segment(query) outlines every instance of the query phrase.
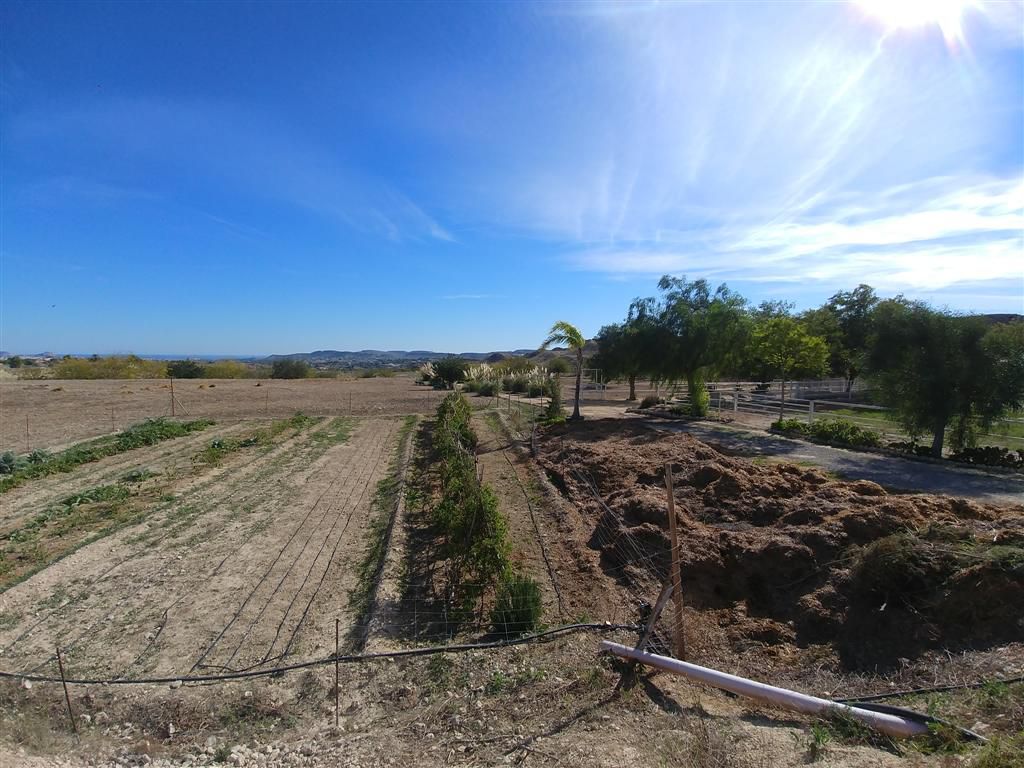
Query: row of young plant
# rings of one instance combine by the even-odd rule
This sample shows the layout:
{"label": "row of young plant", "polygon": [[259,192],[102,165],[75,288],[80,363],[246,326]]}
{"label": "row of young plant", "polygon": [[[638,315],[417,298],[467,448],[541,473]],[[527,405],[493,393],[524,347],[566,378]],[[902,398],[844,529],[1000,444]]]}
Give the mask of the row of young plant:
{"label": "row of young plant", "polygon": [[433,519],[444,539],[444,554],[448,564],[448,595],[451,605],[469,613],[489,589],[497,591],[491,617],[496,633],[507,635],[521,634],[536,628],[541,614],[541,591],[534,580],[516,571],[509,559],[508,523],[499,510],[497,495],[477,475],[474,453],[477,437],[471,425],[472,408],[463,394],[456,392],[447,396],[438,407],[433,439],[441,481],[441,498],[434,508]]}
{"label": "row of young plant", "polygon": [[0,457],[0,493],[20,485],[24,481],[60,472],[69,472],[82,464],[97,461],[103,458],[203,430],[215,423],[211,420],[175,421],[159,418],[135,424],[116,434],[84,442],[53,454],[43,449],[37,449],[27,454],[3,453]]}

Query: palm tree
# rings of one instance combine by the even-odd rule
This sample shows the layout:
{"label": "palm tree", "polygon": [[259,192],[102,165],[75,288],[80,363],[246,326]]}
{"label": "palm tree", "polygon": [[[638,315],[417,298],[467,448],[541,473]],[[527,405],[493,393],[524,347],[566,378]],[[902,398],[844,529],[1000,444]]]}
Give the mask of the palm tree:
{"label": "palm tree", "polygon": [[585,344],[585,340],[581,332],[573,325],[565,321],[557,321],[552,326],[547,337],[541,346],[541,350],[547,349],[554,345],[565,345],[576,352],[577,364],[574,409],[570,420],[582,420],[583,417],[580,412],[580,404],[583,361],[583,352]]}

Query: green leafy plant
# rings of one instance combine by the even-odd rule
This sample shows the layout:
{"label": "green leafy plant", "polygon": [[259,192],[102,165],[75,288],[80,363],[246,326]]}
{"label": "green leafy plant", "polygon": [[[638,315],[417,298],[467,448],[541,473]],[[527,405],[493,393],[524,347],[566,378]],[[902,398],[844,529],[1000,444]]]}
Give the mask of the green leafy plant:
{"label": "green leafy plant", "polygon": [[533,578],[516,572],[505,574],[499,585],[496,601],[491,616],[495,633],[506,636],[514,636],[533,631],[538,625],[542,612],[542,599],[539,585]]}

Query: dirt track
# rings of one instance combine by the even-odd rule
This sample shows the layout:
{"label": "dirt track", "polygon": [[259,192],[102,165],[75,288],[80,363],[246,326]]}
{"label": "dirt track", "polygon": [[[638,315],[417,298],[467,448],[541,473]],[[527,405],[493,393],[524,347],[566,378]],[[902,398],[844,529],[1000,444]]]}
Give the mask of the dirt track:
{"label": "dirt track", "polygon": [[[333,643],[333,619],[339,615],[347,625],[348,590],[354,585],[354,568],[365,547],[364,535],[375,484],[385,474],[399,424],[392,419],[361,419],[347,443],[336,445],[319,438],[327,423],[257,456],[243,456],[198,479],[183,478],[173,498],[158,505],[143,522],[85,547],[0,596],[0,610],[10,618],[0,634],[4,668],[52,672],[52,647],[60,641],[72,675],[182,674],[271,663],[286,655],[319,653]],[[59,484],[70,485],[89,468],[59,478]]]}
{"label": "dirt track", "polygon": [[[0,380],[0,452],[9,450],[21,452],[37,448],[51,448],[112,432],[146,419],[170,415],[170,383],[166,380],[68,380],[22,381]],[[226,423],[243,419],[285,418],[299,411],[312,416],[391,416],[432,412],[444,394],[415,384],[412,374],[389,378],[355,379],[255,380],[175,380],[176,415],[212,419]]]}

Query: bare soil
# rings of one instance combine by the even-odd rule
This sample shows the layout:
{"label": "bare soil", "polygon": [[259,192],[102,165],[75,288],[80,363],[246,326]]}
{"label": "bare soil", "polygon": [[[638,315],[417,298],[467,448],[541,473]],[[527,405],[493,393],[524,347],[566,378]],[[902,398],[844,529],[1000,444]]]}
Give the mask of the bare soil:
{"label": "bare soil", "polygon": [[[827,697],[1024,674],[1024,646],[1011,620],[957,624],[955,635],[911,632],[906,607],[932,606],[911,588],[881,607],[872,581],[856,570],[871,546],[896,535],[927,577],[936,563],[949,595],[996,594],[1003,617],[1019,618],[1020,593],[1011,568],[986,545],[1016,548],[1024,508],[983,505],[957,499],[892,494],[871,483],[845,483],[803,466],[768,466],[724,455],[689,435],[663,435],[629,421],[587,422],[542,433],[538,461],[513,435],[504,415],[478,413],[479,464],[507,516],[517,564],[542,584],[546,624],[585,620],[633,623],[656,596],[668,564],[663,464],[673,464],[681,533],[690,660]],[[509,648],[341,665],[337,690],[330,664],[279,676],[212,685],[70,686],[79,739],[70,734],[61,685],[0,680],[0,764],[15,766],[147,765],[328,766],[428,765],[721,766],[749,768],[810,763],[825,766],[968,766],[979,752],[934,755],[811,729],[811,719],[755,706],[664,674],[644,675],[616,694],[621,668],[596,652],[600,636],[632,644],[636,631],[610,629]],[[334,650],[334,619],[347,631],[355,620],[348,602],[370,535],[371,499],[394,454],[400,419],[359,417],[347,441],[339,442],[330,419],[260,451],[233,453],[219,467],[191,473],[182,465],[207,440],[248,427],[223,416],[215,430],[84,466],[69,475],[42,478],[12,492],[5,520],[17,521],[59,495],[145,465],[175,486],[141,523],[87,546],[0,595],[0,670],[55,672],[53,648],[59,642],[73,677],[133,677],[237,670],[326,657]],[[428,565],[430,540],[420,500],[400,507],[385,570],[385,603],[408,595]],[[957,723],[1005,738],[1024,729],[1024,686],[949,699]],[[871,648],[877,669],[845,651],[842,637],[882,636],[891,616],[912,641],[909,657],[891,643]],[[413,648],[437,637],[406,630],[370,647]],[[944,559],[944,546],[979,556],[970,567]],[[428,441],[421,440],[411,473],[429,470]],[[945,702],[904,701],[919,710]],[[668,642],[662,625],[655,647]]]}
{"label": "bare soil", "polygon": [[[394,419],[361,419],[347,442],[335,445],[319,438],[329,426],[327,422],[257,455],[240,455],[202,477],[183,476],[168,499],[155,505],[144,521],[82,548],[0,596],[0,614],[5,617],[0,637],[4,669],[50,673],[55,670],[53,648],[59,641],[71,676],[129,676],[217,671],[279,662],[286,657],[321,653],[333,643],[335,616],[348,626],[347,593],[353,587],[375,485],[386,471],[397,428]],[[73,485],[74,476],[60,476],[56,487]]]}
{"label": "bare soil", "polygon": [[590,546],[600,553],[601,568],[629,590],[656,594],[670,564],[666,511],[665,465],[673,466],[685,598],[696,617],[692,621],[694,654],[765,676],[765,670],[826,668],[834,672],[897,668],[945,651],[983,652],[1010,644],[1019,659],[1024,630],[1018,609],[1024,602],[1024,505],[995,506],[944,496],[892,494],[870,481],[838,481],[815,469],[789,464],[762,464],[728,456],[687,434],[662,435],[633,422],[595,421],[550,431],[542,442],[540,462],[578,508],[590,513]]}
{"label": "bare soil", "polygon": [[[285,418],[299,411],[312,416],[389,416],[432,412],[444,394],[416,384],[412,375],[399,375],[391,378],[347,379],[263,380],[240,379],[220,380],[195,379],[174,381],[175,415],[229,422],[255,418]],[[169,380],[90,380],[0,381],[0,451],[26,452],[37,448],[50,449],[115,431],[146,419],[171,415]]]}

